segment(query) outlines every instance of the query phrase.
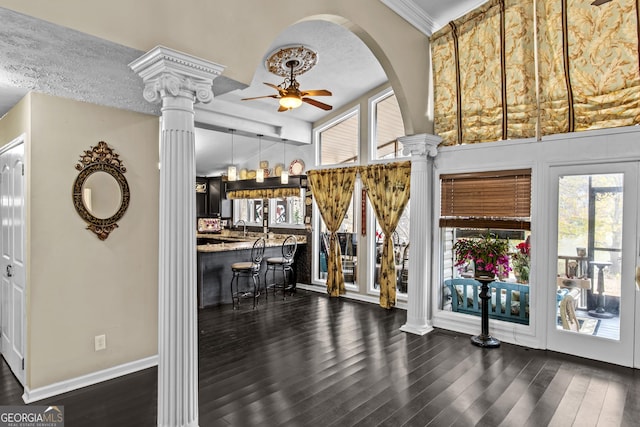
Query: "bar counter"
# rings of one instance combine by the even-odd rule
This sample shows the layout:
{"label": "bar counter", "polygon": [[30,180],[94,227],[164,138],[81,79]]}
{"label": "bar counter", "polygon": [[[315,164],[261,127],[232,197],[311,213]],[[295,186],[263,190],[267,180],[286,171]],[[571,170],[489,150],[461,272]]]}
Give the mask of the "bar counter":
{"label": "bar counter", "polygon": [[[231,264],[244,261],[250,261],[252,247],[256,239],[262,235],[233,236],[223,235],[197,234],[197,238],[200,242],[204,239],[213,242],[197,245],[197,281],[198,307],[203,308],[208,306],[232,303],[230,284],[232,276]],[[264,275],[266,271],[266,265],[264,259],[271,257],[282,257],[282,245],[287,235],[275,235],[265,239],[265,250],[260,276],[261,285],[264,289]],[[297,272],[305,261],[306,245],[306,235],[297,235],[298,244],[294,261],[294,272]],[[240,280],[252,280],[249,278],[241,278]],[[276,276],[281,281],[281,274]],[[273,280],[269,274],[269,280]]]}

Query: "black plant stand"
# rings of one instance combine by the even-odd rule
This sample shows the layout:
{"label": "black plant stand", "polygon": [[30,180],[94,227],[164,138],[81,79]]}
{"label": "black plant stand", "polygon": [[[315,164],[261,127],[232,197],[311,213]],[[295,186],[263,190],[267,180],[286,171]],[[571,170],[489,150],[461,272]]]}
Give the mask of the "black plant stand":
{"label": "black plant stand", "polygon": [[496,348],[500,346],[500,341],[489,335],[489,325],[488,308],[489,300],[491,297],[489,291],[489,283],[493,282],[495,278],[475,277],[481,284],[481,290],[479,297],[481,300],[481,328],[482,326],[481,334],[476,336],[471,337],[472,344],[480,347],[491,348]]}

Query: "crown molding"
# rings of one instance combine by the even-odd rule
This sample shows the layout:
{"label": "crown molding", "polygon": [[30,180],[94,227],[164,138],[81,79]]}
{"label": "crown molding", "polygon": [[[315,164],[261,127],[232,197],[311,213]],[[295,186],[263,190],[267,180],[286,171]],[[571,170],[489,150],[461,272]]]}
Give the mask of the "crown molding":
{"label": "crown molding", "polygon": [[166,73],[174,73],[182,76],[205,81],[211,83],[214,78],[218,76],[224,71],[225,67],[221,65],[202,59],[162,46],[156,46],[156,47],[130,63],[129,66],[133,71],[142,77],[144,82],[157,77],[159,75]]}
{"label": "crown molding", "polygon": [[428,37],[430,37],[434,31],[443,26],[438,23],[412,0],[379,0],[384,4],[417,29]]}

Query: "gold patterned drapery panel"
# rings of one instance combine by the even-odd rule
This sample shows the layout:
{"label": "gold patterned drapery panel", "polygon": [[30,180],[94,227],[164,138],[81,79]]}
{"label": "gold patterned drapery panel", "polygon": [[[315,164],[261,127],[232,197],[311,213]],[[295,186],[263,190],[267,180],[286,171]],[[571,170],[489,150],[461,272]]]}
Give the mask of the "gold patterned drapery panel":
{"label": "gold patterned drapery panel", "polygon": [[567,4],[568,58],[575,113],[575,131],[633,125],[640,122],[640,81],[638,51],[638,20],[636,0],[616,0],[596,8],[581,0],[565,0]]}
{"label": "gold patterned drapery panel", "polygon": [[294,188],[289,188],[256,189],[246,190],[233,190],[227,192],[227,198],[232,199],[264,199],[277,198],[300,197],[301,188]]}
{"label": "gold patterned drapery panel", "polygon": [[535,32],[532,24],[534,12],[531,0],[526,1],[518,0],[505,0],[504,21],[504,56],[506,64],[504,68],[505,76],[506,118],[506,139],[532,138],[536,136],[536,127],[538,111],[537,106],[535,78]]}
{"label": "gold patterned drapery panel", "polygon": [[569,112],[573,107],[569,99],[568,82],[565,74],[563,40],[563,0],[537,0],[538,52],[540,126],[540,135],[548,135],[569,132]]}
{"label": "gold patterned drapery panel", "polygon": [[330,240],[327,264],[328,273],[327,278],[327,291],[330,296],[337,297],[345,293],[344,278],[342,270],[340,247],[337,241],[337,232],[343,220],[350,203],[353,191],[357,171],[356,167],[345,168],[314,170],[309,171],[307,175],[313,195],[323,220],[330,234]]}
{"label": "gold patterned drapery panel", "polygon": [[491,0],[461,19],[454,22],[458,30],[459,71],[460,77],[460,89],[462,106],[460,113],[461,117],[462,143],[473,143],[498,140],[503,139],[502,124],[503,117],[501,59],[501,9],[499,0]]}
{"label": "gold patterned drapery panel", "polygon": [[434,112],[434,132],[443,139],[441,145],[455,145],[458,140],[458,130],[457,119],[458,115],[457,60],[455,35],[453,26],[447,26],[432,36],[431,43],[434,89],[434,102],[438,107]]}
{"label": "gold patterned drapery panel", "polygon": [[384,233],[383,250],[380,265],[380,306],[387,309],[395,306],[396,300],[396,276],[393,241],[391,237],[397,226],[400,218],[409,200],[410,191],[411,163],[409,161],[400,163],[378,164],[360,167],[359,170],[370,201],[374,209],[378,222]]}

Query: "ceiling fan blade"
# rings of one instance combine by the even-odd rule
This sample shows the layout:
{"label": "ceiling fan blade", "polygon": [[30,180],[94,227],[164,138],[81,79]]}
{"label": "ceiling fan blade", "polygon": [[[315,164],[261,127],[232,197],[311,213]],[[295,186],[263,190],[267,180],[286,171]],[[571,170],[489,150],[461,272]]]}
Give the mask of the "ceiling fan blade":
{"label": "ceiling fan blade", "polygon": [[252,100],[266,98],[273,98],[278,99],[279,97],[279,95],[265,95],[267,96],[262,96],[246,98],[240,99],[243,100]]}
{"label": "ceiling fan blade", "polygon": [[301,96],[332,96],[332,94],[330,91],[322,89],[323,90],[311,90],[303,91],[301,92]]}
{"label": "ceiling fan blade", "polygon": [[592,2],[591,5],[595,6],[599,6],[609,2],[612,0],[596,0]]}
{"label": "ceiling fan blade", "polygon": [[270,87],[275,88],[273,89],[277,90],[280,95],[284,95],[284,93],[285,91],[279,86],[274,85],[273,83],[263,82],[261,83],[263,83]]}
{"label": "ceiling fan blade", "polygon": [[302,101],[314,106],[322,109],[326,111],[331,110],[332,106],[323,103],[318,101],[311,98],[302,98]]}

